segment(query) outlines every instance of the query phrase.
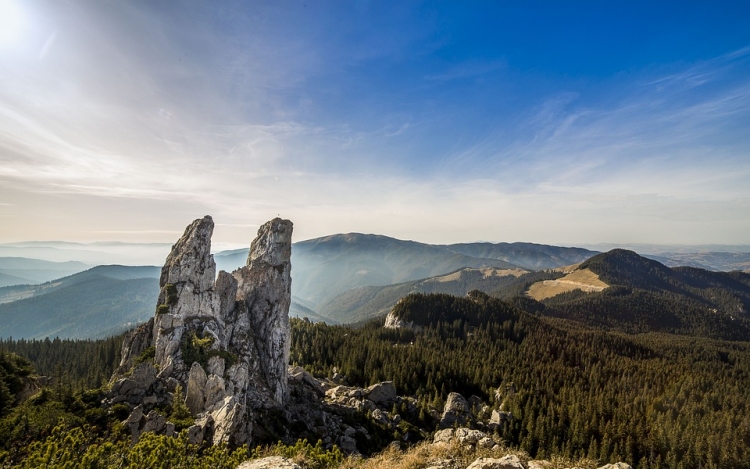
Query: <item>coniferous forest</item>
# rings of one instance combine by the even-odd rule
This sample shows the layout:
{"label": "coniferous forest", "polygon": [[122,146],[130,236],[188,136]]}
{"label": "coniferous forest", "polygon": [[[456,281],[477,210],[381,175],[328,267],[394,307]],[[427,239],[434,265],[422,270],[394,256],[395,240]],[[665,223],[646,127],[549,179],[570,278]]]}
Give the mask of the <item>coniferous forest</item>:
{"label": "coniferous forest", "polygon": [[[750,343],[658,332],[631,334],[591,327],[576,321],[529,313],[515,304],[474,292],[467,298],[436,294],[415,294],[401,300],[393,313],[413,322],[416,329],[384,329],[382,319],[355,326],[335,326],[294,319],[291,359],[319,377],[342,373],[350,384],[363,386],[392,379],[400,394],[417,397],[421,409],[418,424],[431,431],[436,429],[435,411],[440,411],[449,392],[478,396],[493,408],[513,413],[513,421],[498,431],[508,444],[538,458],[558,456],[606,461],[627,460],[637,468],[750,468]],[[108,414],[98,407],[101,391],[82,389],[95,387],[118,360],[119,338],[101,341],[3,341],[2,370],[3,421],[0,425],[0,449],[7,465],[23,463],[47,445],[29,446],[34,441],[50,442],[61,435],[53,430],[61,422],[71,428],[86,429],[97,437],[87,445],[120,444],[127,439],[119,421],[127,416]],[[8,405],[20,385],[12,377],[30,375],[31,365],[54,378],[49,390],[18,407]],[[149,444],[167,444],[156,439]],[[28,357],[28,361],[9,352]]]}

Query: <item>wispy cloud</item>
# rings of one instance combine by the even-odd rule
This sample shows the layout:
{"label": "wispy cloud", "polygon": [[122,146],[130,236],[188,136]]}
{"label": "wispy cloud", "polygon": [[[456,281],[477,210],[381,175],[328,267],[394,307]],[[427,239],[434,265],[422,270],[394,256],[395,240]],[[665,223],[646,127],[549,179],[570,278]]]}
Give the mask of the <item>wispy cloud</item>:
{"label": "wispy cloud", "polygon": [[[239,11],[196,2],[179,9],[147,3],[49,5],[57,15],[37,27],[27,49],[0,58],[0,199],[5,211],[24,211],[25,234],[38,232],[52,220],[63,226],[69,216],[103,236],[133,233],[169,241],[174,226],[211,212],[217,222],[217,235],[244,240],[257,225],[277,214],[295,219],[299,239],[342,231],[366,231],[436,242],[469,240],[612,241],[619,232],[652,241],[689,231],[706,239],[725,230],[727,240],[749,226],[750,181],[750,112],[749,47],[700,62],[651,68],[594,82],[566,78],[551,84],[536,75],[512,68],[504,61],[458,56],[453,60],[431,57],[418,68],[410,66],[441,46],[441,38],[430,36],[430,21],[412,29],[403,27],[410,5],[391,12],[367,10],[351,18],[333,17],[318,22],[308,20],[313,4],[297,9],[269,3]],[[709,229],[689,215],[697,210],[713,224]],[[378,29],[378,20],[392,27],[387,35]],[[11,232],[5,222],[0,238]]]}

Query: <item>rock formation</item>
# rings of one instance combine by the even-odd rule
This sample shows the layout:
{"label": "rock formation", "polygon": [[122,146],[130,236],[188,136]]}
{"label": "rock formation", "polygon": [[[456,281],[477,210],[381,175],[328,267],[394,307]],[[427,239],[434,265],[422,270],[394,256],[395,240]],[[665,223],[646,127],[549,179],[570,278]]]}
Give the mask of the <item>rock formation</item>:
{"label": "rock formation", "polygon": [[[136,408],[126,422],[135,435],[153,426],[154,416],[149,420],[147,410],[170,403],[178,387],[183,388],[184,402],[197,422],[188,432],[197,443],[205,440],[241,444],[250,439],[254,411],[283,406],[288,396],[287,364],[289,359],[290,333],[288,314],[291,296],[291,246],[292,222],[277,218],[263,225],[252,243],[246,265],[231,274],[222,271],[216,276],[216,266],[211,251],[211,240],[214,224],[210,216],[193,221],[173,247],[161,271],[159,296],[154,318],[134,331],[124,342],[121,363],[113,378],[108,403],[126,402]],[[140,361],[130,376],[124,376]]]}
{"label": "rock formation", "polygon": [[465,426],[473,420],[473,416],[469,405],[465,398],[458,393],[453,392],[448,395],[448,398],[445,404],[443,413],[440,420],[440,428],[450,428],[456,425]]}
{"label": "rock formation", "polygon": [[[291,222],[277,218],[263,225],[251,245],[246,265],[232,273],[218,272],[210,252],[213,221],[209,216],[193,222],[173,247],[161,272],[160,293],[153,318],[133,331],[123,343],[121,364],[115,372],[104,406],[125,405],[131,413],[123,423],[130,431],[134,445],[145,431],[173,435],[186,429],[187,442],[198,445],[224,443],[239,445],[253,441],[293,443],[303,438],[330,447],[335,444],[347,453],[372,452],[390,440],[395,449],[426,439],[427,432],[409,422],[424,420],[416,398],[399,396],[393,382],[383,382],[364,388],[343,385],[347,378],[337,374],[334,380],[317,379],[300,367],[288,367],[290,348],[290,326],[288,317],[291,295]],[[474,395],[466,400],[458,393],[450,393],[442,414],[428,414],[445,429],[434,434],[434,445],[470,447],[486,453],[502,451],[502,442],[491,432],[514,418],[501,407],[490,416],[490,408]],[[470,464],[470,469],[543,467],[546,461],[523,463],[513,455],[498,459],[482,457]],[[293,468],[298,466],[279,456],[243,463],[242,468]],[[433,468],[457,468],[451,460],[432,463]],[[512,397],[516,387],[506,384],[505,397]],[[629,468],[623,462],[611,468]],[[173,415],[163,414],[171,406]]]}

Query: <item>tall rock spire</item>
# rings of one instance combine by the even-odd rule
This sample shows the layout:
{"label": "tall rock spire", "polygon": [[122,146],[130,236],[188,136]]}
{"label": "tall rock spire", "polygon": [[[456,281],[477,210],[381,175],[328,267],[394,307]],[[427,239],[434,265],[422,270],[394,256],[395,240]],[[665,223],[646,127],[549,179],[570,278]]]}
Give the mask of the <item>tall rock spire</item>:
{"label": "tall rock spire", "polygon": [[255,239],[251,244],[247,265],[233,273],[238,283],[237,298],[247,312],[247,322],[257,334],[257,349],[261,356],[262,371],[276,402],[282,404],[287,396],[287,365],[289,361],[290,345],[290,329],[288,313],[291,300],[291,239],[293,226],[290,221],[276,218],[261,226]]}
{"label": "tall rock spire", "polygon": [[[163,266],[160,277],[160,292],[155,315],[154,340],[156,364],[161,368],[165,366],[165,362],[171,357],[173,362],[180,345],[186,322],[189,318],[217,318],[219,307],[219,298],[214,289],[216,266],[211,252],[211,240],[214,224],[210,215],[196,220],[187,227],[183,235],[174,245]],[[219,341],[222,331],[217,327],[208,327]],[[186,364],[188,370],[191,364]]]}

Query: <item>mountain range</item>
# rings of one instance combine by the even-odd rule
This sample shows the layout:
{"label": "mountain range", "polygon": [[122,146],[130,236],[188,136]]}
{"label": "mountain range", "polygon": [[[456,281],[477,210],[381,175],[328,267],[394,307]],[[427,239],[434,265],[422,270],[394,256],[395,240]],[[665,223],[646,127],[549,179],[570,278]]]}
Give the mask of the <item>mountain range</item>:
{"label": "mountain range", "polygon": [[[448,245],[432,245],[382,236],[351,233],[336,235],[295,243],[292,254],[293,271],[291,316],[332,323],[352,323],[384,315],[402,298],[411,293],[445,293],[462,296],[475,289],[502,298],[520,297],[527,302],[534,302],[533,309],[545,309],[547,314],[603,326],[613,322],[600,311],[615,306],[632,308],[641,324],[666,330],[700,330],[709,317],[716,319],[732,312],[740,319],[748,308],[742,273],[717,273],[695,268],[671,269],[663,264],[632,253],[629,268],[613,269],[614,261],[624,256],[618,249],[602,255],[590,250],[526,243],[467,243]],[[101,337],[124,330],[151,317],[158,293],[159,267],[111,265],[97,267],[36,285],[21,285],[0,287],[0,337],[40,337],[53,336],[76,338]],[[696,323],[676,313],[662,321],[646,318],[622,298],[632,302],[645,301],[671,311],[679,304],[703,318]],[[10,270],[26,270],[79,269],[87,267],[81,263],[55,263],[28,259],[0,259],[0,267]],[[245,264],[247,248],[215,253],[217,269],[232,271]],[[593,275],[612,288],[599,289],[586,285]],[[575,291],[561,295],[560,284],[594,292],[584,295]],[[540,302],[531,298],[540,288],[553,293]],[[698,287],[699,280],[710,286]],[[717,312],[705,317],[714,308]]]}
{"label": "mountain range", "polygon": [[585,293],[579,288],[538,301],[524,297],[526,309],[535,310],[541,314],[575,321],[592,327],[610,329],[632,333],[661,332],[734,340],[750,341],[750,274],[737,271],[729,272],[715,272],[692,267],[670,267],[627,250],[616,249],[593,257],[580,264],[568,276],[583,272],[589,283],[598,285],[597,291]]}
{"label": "mountain range", "polygon": [[54,262],[36,259],[13,257],[0,257],[0,287],[12,285],[43,283],[80,272],[91,267],[91,266],[78,261]]}

